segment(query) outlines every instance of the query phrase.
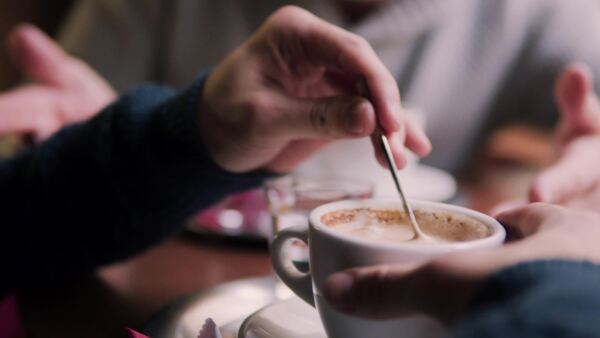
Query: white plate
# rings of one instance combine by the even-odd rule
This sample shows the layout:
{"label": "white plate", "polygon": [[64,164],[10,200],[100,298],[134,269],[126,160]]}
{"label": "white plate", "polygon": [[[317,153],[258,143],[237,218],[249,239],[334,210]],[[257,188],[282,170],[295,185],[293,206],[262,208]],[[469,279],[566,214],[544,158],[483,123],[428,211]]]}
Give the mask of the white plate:
{"label": "white plate", "polygon": [[[457,183],[453,176],[449,173],[441,169],[425,165],[419,165],[404,171],[400,171],[399,176],[402,186],[409,198],[423,200],[442,202],[446,202],[452,199],[455,195],[457,191]],[[396,197],[397,193],[390,179],[380,178],[376,185],[377,189],[376,194],[377,197]]]}
{"label": "white plate", "polygon": [[[306,162],[297,169],[298,174],[316,177],[322,176],[329,177],[339,177],[372,181],[375,186],[375,197],[398,197],[389,171],[378,164],[373,155],[373,147],[368,138],[340,141],[331,144]],[[410,154],[408,164],[405,169],[400,171],[400,180],[406,194],[409,198],[442,202],[448,202],[456,193],[457,187],[455,179],[446,171],[419,163],[416,156]]]}
{"label": "white plate", "polygon": [[233,282],[225,283],[213,288],[207,289],[185,297],[179,301],[163,309],[143,325],[142,332],[151,338],[196,338],[205,320],[211,317],[219,326],[224,338],[235,337],[243,320],[251,314],[266,305],[278,300],[287,299],[293,296],[292,292],[274,277],[265,277],[245,279]]}
{"label": "white plate", "polygon": [[238,338],[327,338],[326,334],[315,309],[296,297],[287,300],[275,302],[259,310],[246,319],[240,328]]}
{"label": "white plate", "polygon": [[[274,302],[264,307],[248,317],[242,324],[239,330],[238,338],[327,338],[326,334],[316,310],[297,297]],[[398,319],[401,324],[397,337],[447,337],[447,330],[437,321],[429,317],[420,316],[416,316],[412,318]],[[380,337],[382,332],[376,333],[372,333]]]}

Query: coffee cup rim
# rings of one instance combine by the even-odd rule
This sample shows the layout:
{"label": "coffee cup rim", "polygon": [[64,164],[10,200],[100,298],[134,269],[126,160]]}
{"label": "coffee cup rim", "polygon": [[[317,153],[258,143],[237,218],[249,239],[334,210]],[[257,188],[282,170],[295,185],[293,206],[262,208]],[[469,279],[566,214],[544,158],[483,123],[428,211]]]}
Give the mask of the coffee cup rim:
{"label": "coffee cup rim", "polygon": [[393,208],[401,210],[401,203],[398,199],[380,198],[372,198],[374,199],[351,200],[344,200],[328,203],[315,208],[309,215],[310,226],[320,231],[344,241],[364,247],[389,249],[416,252],[438,253],[456,251],[467,249],[487,248],[497,246],[503,243],[506,236],[506,232],[503,226],[496,220],[490,216],[480,212],[464,207],[443,203],[419,200],[409,200],[411,207],[415,209],[435,210],[456,212],[473,218],[480,221],[492,229],[493,233],[487,237],[479,239],[461,242],[437,243],[434,245],[424,245],[423,243],[405,242],[377,242],[368,239],[364,239],[337,231],[333,230],[321,222],[322,215],[333,210],[359,208]]}

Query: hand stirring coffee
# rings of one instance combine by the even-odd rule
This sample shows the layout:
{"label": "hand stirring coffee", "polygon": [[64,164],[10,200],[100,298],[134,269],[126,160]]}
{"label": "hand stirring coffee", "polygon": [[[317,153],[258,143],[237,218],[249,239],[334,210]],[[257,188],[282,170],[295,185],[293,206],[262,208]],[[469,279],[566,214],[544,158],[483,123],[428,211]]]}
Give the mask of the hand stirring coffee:
{"label": "hand stirring coffee", "polygon": [[[405,196],[397,174],[398,170],[387,138],[384,133],[382,127],[378,126],[375,131],[378,136],[380,146],[385,157],[395,185],[401,200],[404,212],[408,217],[409,221],[414,233],[414,239],[420,238],[423,239],[429,239],[431,238],[422,231],[417,221],[413,211],[408,202]],[[359,82],[358,89],[360,95],[371,101],[371,95],[366,80],[364,78]]]}

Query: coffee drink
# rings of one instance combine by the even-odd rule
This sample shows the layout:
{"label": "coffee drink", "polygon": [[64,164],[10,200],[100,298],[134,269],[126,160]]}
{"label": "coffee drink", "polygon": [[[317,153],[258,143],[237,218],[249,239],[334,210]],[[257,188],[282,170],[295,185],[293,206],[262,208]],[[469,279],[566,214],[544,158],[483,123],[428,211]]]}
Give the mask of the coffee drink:
{"label": "coffee drink", "polygon": [[353,209],[341,209],[328,212],[321,217],[321,222],[327,226],[340,232],[369,240],[392,242],[413,242],[434,244],[439,243],[471,241],[488,237],[493,234],[493,230],[488,226],[480,221],[466,215],[447,211],[425,210],[415,210],[415,216],[423,232],[428,235],[430,239],[415,238],[413,230],[405,213],[399,210],[366,208],[355,208]]}
{"label": "coffee drink", "polygon": [[[278,233],[271,246],[273,267],[281,280],[306,302],[316,307],[329,338],[385,338],[401,336],[405,338],[426,338],[446,336],[443,325],[431,318],[419,314],[402,316],[391,320],[373,320],[344,315],[333,308],[323,298],[323,287],[328,277],[337,272],[356,267],[383,264],[418,264],[448,254],[497,247],[504,243],[505,231],[501,224],[487,215],[458,206],[424,201],[411,201],[418,222],[425,233],[435,240],[421,239],[413,240],[414,235],[405,214],[399,208],[399,200],[368,199],[339,201],[320,206],[310,212],[308,229],[304,226],[293,226]],[[308,269],[300,271],[286,253],[292,249],[288,242],[299,240],[309,245],[310,260]]]}

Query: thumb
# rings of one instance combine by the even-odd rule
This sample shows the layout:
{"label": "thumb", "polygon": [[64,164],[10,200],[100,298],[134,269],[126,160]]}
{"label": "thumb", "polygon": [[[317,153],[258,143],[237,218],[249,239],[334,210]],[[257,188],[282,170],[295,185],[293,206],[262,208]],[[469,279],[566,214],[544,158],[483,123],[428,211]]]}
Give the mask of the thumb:
{"label": "thumb", "polygon": [[499,203],[492,207],[488,213],[490,216],[495,217],[504,212],[510,210],[518,208],[526,205],[530,202],[524,198],[518,198],[520,199],[515,199],[503,201]]}
{"label": "thumb", "polygon": [[385,265],[374,266],[351,269],[331,275],[324,284],[324,296],[328,303],[338,310],[348,314],[368,318],[391,318],[406,313],[419,311],[413,308],[411,302],[406,296],[413,295],[415,290],[405,294],[409,284],[409,280],[418,270],[410,266],[397,265],[393,266]]}
{"label": "thumb", "polygon": [[583,195],[600,182],[600,173],[597,169],[597,162],[598,136],[584,136],[570,143],[556,163],[541,172],[534,180],[529,191],[529,202],[561,203],[565,202],[572,198]]}
{"label": "thumb", "polygon": [[529,202],[559,203],[568,196],[574,195],[573,191],[578,191],[577,187],[572,185],[572,179],[577,176],[572,175],[574,169],[577,169],[577,164],[562,159],[552,166],[542,171],[534,180],[529,189]]}
{"label": "thumb", "polygon": [[[482,264],[469,255],[459,253],[440,260],[435,260],[427,264],[419,266],[411,265],[383,265],[350,269],[330,276],[324,284],[324,297],[331,306],[344,313],[366,318],[387,319],[410,314],[425,313],[447,322],[454,320],[465,311],[477,287],[488,274],[487,269],[476,268]],[[486,259],[488,254],[483,252],[476,259]]]}
{"label": "thumb", "polygon": [[502,212],[496,218],[505,228],[510,239],[521,239],[532,236],[542,229],[553,225],[547,221],[559,216],[563,209],[565,208],[555,205],[540,203],[534,203]]}
{"label": "thumb", "polygon": [[289,137],[298,138],[330,139],[353,138],[368,136],[373,132],[376,122],[375,112],[371,103],[362,97],[337,96],[328,98],[310,99],[286,98],[286,109],[290,109],[293,114],[279,114],[278,130],[286,133]]}
{"label": "thumb", "polygon": [[587,65],[580,63],[569,65],[560,75],[555,87],[555,97],[562,114],[561,125],[559,131],[559,142],[565,143],[575,137],[587,134],[600,132],[600,101],[594,92],[593,77],[593,73]]}
{"label": "thumb", "polygon": [[55,41],[35,26],[28,24],[20,24],[9,34],[8,45],[11,56],[14,61],[24,73],[36,80],[45,84],[60,86],[64,86],[70,83],[68,73],[63,70],[68,66],[70,58]]}

